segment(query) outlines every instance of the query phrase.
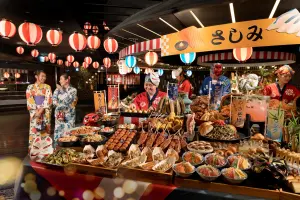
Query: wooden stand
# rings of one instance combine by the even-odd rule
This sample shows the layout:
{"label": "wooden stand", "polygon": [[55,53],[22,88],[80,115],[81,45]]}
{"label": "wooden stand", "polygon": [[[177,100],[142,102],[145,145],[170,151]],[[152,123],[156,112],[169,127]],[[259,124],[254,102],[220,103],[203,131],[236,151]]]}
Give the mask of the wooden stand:
{"label": "wooden stand", "polygon": [[117,169],[111,169],[99,166],[94,166],[87,164],[81,164],[73,163],[68,166],[70,166],[76,168],[76,170],[80,173],[86,173],[95,175],[108,178],[115,178],[117,175]]}

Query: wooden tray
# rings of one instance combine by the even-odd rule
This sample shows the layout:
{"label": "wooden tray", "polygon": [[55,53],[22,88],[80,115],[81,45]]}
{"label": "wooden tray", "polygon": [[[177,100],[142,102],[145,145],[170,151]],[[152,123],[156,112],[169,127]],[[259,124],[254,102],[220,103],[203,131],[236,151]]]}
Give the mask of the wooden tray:
{"label": "wooden tray", "polygon": [[108,178],[115,178],[117,175],[117,169],[113,169],[107,168],[100,166],[94,166],[87,164],[83,164],[73,163],[68,166],[70,166],[75,167],[78,172],[83,173],[87,173],[103,177]]}
{"label": "wooden tray", "polygon": [[300,198],[300,194],[298,194],[287,192],[281,191],[280,194],[280,198],[278,199],[283,200],[299,200]]}
{"label": "wooden tray", "polygon": [[122,166],[118,168],[117,173],[117,177],[121,178],[130,179],[134,180],[147,182],[156,184],[167,185],[171,185],[172,183],[173,173],[172,169],[171,169],[165,173],[160,173],[158,172],[145,170],[137,168],[132,168],[122,167]]}

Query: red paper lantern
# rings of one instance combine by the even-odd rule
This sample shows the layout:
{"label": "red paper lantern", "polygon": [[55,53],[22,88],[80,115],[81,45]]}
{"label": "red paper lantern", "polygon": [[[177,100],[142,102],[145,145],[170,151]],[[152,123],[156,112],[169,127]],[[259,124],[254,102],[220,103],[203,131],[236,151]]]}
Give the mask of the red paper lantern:
{"label": "red paper lantern", "polygon": [[30,46],[34,46],[40,42],[43,36],[43,34],[42,30],[40,26],[33,23],[28,22],[24,22],[19,26],[18,30],[20,37],[26,44]]}
{"label": "red paper lantern", "polygon": [[65,63],[64,63],[66,67],[70,67],[71,66],[71,62],[65,61]]}
{"label": "red paper lantern", "polygon": [[107,57],[103,59],[103,63],[106,68],[110,68],[111,66],[111,59]]}
{"label": "red paper lantern", "polygon": [[11,75],[7,72],[6,72],[3,74],[4,78],[9,78],[10,76]]}
{"label": "red paper lantern", "polygon": [[48,56],[44,56],[44,62],[48,62],[49,60]]}
{"label": "red paper lantern", "polygon": [[101,43],[101,40],[96,36],[89,36],[87,39],[87,44],[90,49],[95,50],[99,48]]}
{"label": "red paper lantern", "polygon": [[74,33],[70,35],[69,39],[69,43],[71,47],[72,48],[76,51],[79,52],[83,50],[86,46],[86,40],[85,36],[77,32],[74,32]]}
{"label": "red paper lantern", "polygon": [[50,53],[49,52],[48,57],[50,60],[51,61],[52,60],[56,60],[56,55],[54,53]]}
{"label": "red paper lantern", "polygon": [[8,39],[9,39],[15,35],[16,31],[16,26],[10,21],[6,19],[2,19],[0,22],[0,34],[3,38]]}
{"label": "red paper lantern", "polygon": [[21,74],[20,76],[20,73],[15,73],[15,77],[16,79],[20,78]]}
{"label": "red paper lantern", "polygon": [[53,46],[58,46],[62,41],[62,32],[58,30],[50,29],[52,30],[49,30],[46,34],[47,41]]}
{"label": "red paper lantern", "polygon": [[73,61],[73,66],[76,68],[80,67],[79,66],[79,62],[75,61],[74,63]]}
{"label": "red paper lantern", "polygon": [[152,66],[156,64],[158,60],[158,56],[156,52],[149,52],[145,54],[145,62],[150,66]]}
{"label": "red paper lantern", "polygon": [[92,26],[90,22],[85,22],[84,27],[84,29],[89,30],[93,27]]}
{"label": "red paper lantern", "polygon": [[92,66],[93,64],[93,68],[98,69],[100,65],[99,62],[95,61],[96,62],[93,62]]}
{"label": "red paper lantern", "polygon": [[83,62],[82,66],[86,69],[90,66],[85,62]]}
{"label": "red paper lantern", "polygon": [[24,48],[20,46],[16,48],[16,52],[21,55],[22,54],[24,53]]}
{"label": "red paper lantern", "polygon": [[73,55],[68,55],[66,58],[66,60],[70,63],[74,62],[75,59]]}
{"label": "red paper lantern", "polygon": [[248,60],[250,58],[251,58],[253,52],[253,48],[252,47],[248,47],[246,48],[237,48],[233,49],[233,52],[234,58],[240,62],[244,62]]}
{"label": "red paper lantern", "polygon": [[99,30],[98,26],[94,25],[92,28],[93,33],[96,34],[97,34]]}
{"label": "red paper lantern", "polygon": [[104,45],[105,50],[109,53],[115,53],[117,51],[118,47],[118,43],[115,39],[109,38],[105,40],[103,45]]}
{"label": "red paper lantern", "polygon": [[63,63],[63,60],[59,59],[58,61],[57,59],[57,64],[60,65],[64,64]]}
{"label": "red paper lantern", "polygon": [[92,58],[90,57],[85,57],[84,59],[84,63],[85,61],[89,66],[92,62]]}
{"label": "red paper lantern", "polygon": [[32,57],[36,58],[37,57],[39,56],[39,51],[35,49],[34,48],[31,52]]}
{"label": "red paper lantern", "polygon": [[50,62],[54,64],[55,62],[56,64],[56,60],[55,59],[53,60],[50,59]]}

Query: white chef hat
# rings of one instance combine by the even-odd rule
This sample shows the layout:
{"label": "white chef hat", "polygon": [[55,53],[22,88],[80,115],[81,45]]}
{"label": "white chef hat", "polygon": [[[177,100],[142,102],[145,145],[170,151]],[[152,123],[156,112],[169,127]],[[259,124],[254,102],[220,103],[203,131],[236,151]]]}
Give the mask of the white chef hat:
{"label": "white chef hat", "polygon": [[149,73],[148,75],[146,75],[145,79],[145,83],[148,82],[149,82],[155,85],[156,86],[158,86],[160,82],[160,80],[159,76],[157,72],[153,72]]}
{"label": "white chef hat", "polygon": [[172,71],[172,78],[175,79],[177,78],[175,77],[178,77],[183,71],[184,70],[180,67],[177,69]]}

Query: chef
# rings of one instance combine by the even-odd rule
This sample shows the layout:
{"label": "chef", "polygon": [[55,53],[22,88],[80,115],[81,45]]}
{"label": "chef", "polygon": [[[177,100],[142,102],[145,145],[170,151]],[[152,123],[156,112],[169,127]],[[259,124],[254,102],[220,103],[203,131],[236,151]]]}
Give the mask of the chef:
{"label": "chef", "polygon": [[152,72],[145,77],[145,81],[144,86],[145,92],[143,92],[137,95],[133,101],[133,102],[130,107],[132,108],[130,109],[143,110],[155,110],[157,107],[161,98],[165,97],[167,95],[165,92],[159,91],[158,87],[160,82],[159,76],[156,72]]}
{"label": "chef", "polygon": [[174,79],[176,78],[178,82],[178,92],[184,93],[188,94],[188,97],[191,97],[192,93],[192,86],[190,82],[187,78],[187,76],[182,68],[181,67],[176,70],[173,70],[172,72],[172,76]]}

